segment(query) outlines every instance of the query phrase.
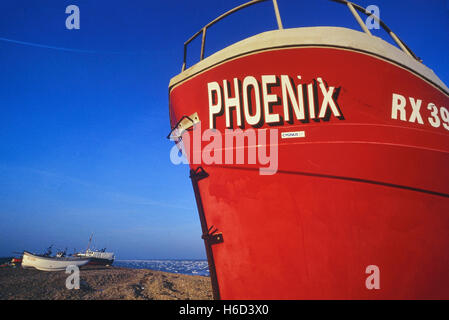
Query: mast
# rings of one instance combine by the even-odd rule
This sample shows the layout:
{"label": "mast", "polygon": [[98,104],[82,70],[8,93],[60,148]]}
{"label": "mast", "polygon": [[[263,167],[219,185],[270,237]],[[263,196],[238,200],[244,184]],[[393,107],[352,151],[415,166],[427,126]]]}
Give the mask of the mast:
{"label": "mast", "polygon": [[88,245],[86,251],[86,255],[90,247],[91,242],[93,235],[93,233],[92,233],[89,239]]}

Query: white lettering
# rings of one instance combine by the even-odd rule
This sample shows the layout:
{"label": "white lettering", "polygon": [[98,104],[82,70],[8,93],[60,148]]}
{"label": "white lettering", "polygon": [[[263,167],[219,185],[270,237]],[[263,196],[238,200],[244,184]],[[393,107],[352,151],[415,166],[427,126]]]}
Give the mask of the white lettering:
{"label": "white lettering", "polygon": [[276,84],[277,81],[275,76],[273,75],[263,75],[262,78],[262,87],[264,103],[264,107],[265,121],[268,123],[276,123],[280,122],[280,118],[279,114],[271,114],[270,111],[270,104],[273,103],[277,102],[277,95],[273,94],[270,94],[268,87],[269,84]]}
{"label": "white lettering", "polygon": [[[244,77],[243,86],[243,98],[244,112],[245,118],[248,124],[253,126],[257,125],[260,121],[262,116],[261,111],[260,92],[258,83],[255,78],[251,76]],[[252,107],[252,112],[255,112],[253,116],[250,114],[249,107],[250,105],[254,107],[254,105],[250,103],[251,96],[249,93],[250,87],[252,87],[254,91],[254,98],[253,102],[255,103],[255,111]]]}
{"label": "white lettering", "polygon": [[310,119],[314,119],[316,118],[315,111],[314,93],[314,89],[313,84],[309,84],[307,87],[308,91],[308,95],[309,111],[309,117]]}
{"label": "white lettering", "polygon": [[432,118],[430,117],[429,116],[428,120],[431,125],[431,126],[436,128],[440,127],[441,123],[440,119],[438,115],[438,109],[435,104],[431,103],[429,103],[427,107],[427,109],[432,111],[431,114]]}
{"label": "white lettering", "polygon": [[418,120],[418,123],[423,124],[425,124],[424,123],[420,114],[420,110],[422,102],[422,100],[416,100],[412,97],[409,98],[412,108],[412,113],[409,119],[409,122],[417,122],[414,120]]}
{"label": "white lettering", "polygon": [[241,126],[242,124],[240,104],[239,87],[239,83],[237,78],[234,78],[234,92],[235,96],[231,99],[228,92],[229,88],[229,84],[227,80],[223,80],[224,100],[225,107],[226,125],[227,129],[232,127],[231,118],[231,109],[235,109],[236,113],[237,122],[237,126]]}
{"label": "white lettering", "polygon": [[[221,92],[219,84],[216,82],[212,82],[207,84],[208,89],[209,111],[209,119],[210,129],[215,128],[214,121],[215,123],[215,115],[217,115],[221,113],[222,109]],[[214,91],[216,94],[217,100],[215,104],[214,103]]]}
{"label": "white lettering", "polygon": [[321,109],[319,114],[319,118],[323,118],[325,117],[328,106],[330,107],[332,112],[335,117],[340,117],[341,115],[333,99],[334,87],[330,87],[327,90],[322,79],[321,78],[317,78],[319,85],[323,95],[323,99]]}
{"label": "white lettering", "polygon": [[[209,110],[209,129],[217,128],[217,119],[224,115],[224,127],[230,129],[237,126],[244,129],[246,124],[258,128],[265,124],[280,125],[285,121],[291,124],[295,121],[307,122],[310,118],[316,121],[325,120],[332,116],[340,120],[345,120],[337,101],[336,93],[338,89],[334,86],[328,86],[324,80],[319,77],[311,83],[307,84],[297,83],[287,75],[262,75],[260,81],[252,76],[243,77],[243,83],[237,78],[233,78],[233,86],[227,79],[223,80],[223,88],[216,82],[207,83]],[[404,108],[398,102],[396,108]],[[296,77],[301,81],[301,76]]]}
{"label": "white lettering", "polygon": [[400,115],[400,120],[404,121],[408,121],[406,119],[406,110],[405,112],[406,101],[405,97],[401,95],[393,93],[392,105],[392,109],[391,118],[393,119],[397,119],[398,113],[399,111]]}
{"label": "white lettering", "polygon": [[290,121],[290,116],[288,100],[290,100],[297,120],[304,120],[305,118],[303,93],[301,84],[298,85],[297,90],[298,95],[298,99],[296,99],[289,77],[286,75],[281,75],[282,97],[283,101],[284,113],[284,117],[285,121]]}

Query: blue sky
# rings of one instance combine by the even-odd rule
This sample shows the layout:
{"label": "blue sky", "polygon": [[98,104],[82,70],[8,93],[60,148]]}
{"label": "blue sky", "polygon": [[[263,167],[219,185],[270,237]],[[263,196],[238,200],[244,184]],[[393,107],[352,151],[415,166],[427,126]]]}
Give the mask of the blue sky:
{"label": "blue sky", "polygon": [[[58,248],[81,249],[86,246],[90,233],[95,232],[94,245],[114,250],[119,259],[148,258],[205,258],[199,221],[187,167],[170,164],[169,153],[172,143],[164,138],[169,131],[168,106],[168,81],[179,72],[182,62],[183,42],[209,21],[244,1],[171,1],[51,0],[31,1],[0,1],[0,257],[25,249],[40,252],[52,243]],[[379,5],[381,17],[445,83],[449,85],[449,3],[445,0],[414,1],[358,0],[358,5]],[[208,33],[206,55],[244,38],[276,27],[271,3],[267,2],[243,11],[215,26]],[[278,0],[284,27],[331,25],[358,28],[348,10],[342,6],[326,0],[306,1]],[[67,30],[65,7],[75,3],[80,9],[80,30]],[[199,56],[199,40],[190,46],[188,63],[193,64]]]}

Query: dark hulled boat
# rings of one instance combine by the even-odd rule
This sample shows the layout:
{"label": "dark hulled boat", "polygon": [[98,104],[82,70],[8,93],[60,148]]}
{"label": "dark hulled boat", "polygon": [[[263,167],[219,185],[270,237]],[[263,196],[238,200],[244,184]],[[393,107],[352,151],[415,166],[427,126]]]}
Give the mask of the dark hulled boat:
{"label": "dark hulled boat", "polygon": [[85,251],[83,252],[79,252],[74,254],[74,256],[84,258],[88,258],[89,260],[89,265],[108,265],[108,266],[113,264],[115,257],[114,253],[112,252],[106,252],[106,248],[99,250],[94,250],[90,249],[93,234],[92,234],[89,239],[88,245]]}

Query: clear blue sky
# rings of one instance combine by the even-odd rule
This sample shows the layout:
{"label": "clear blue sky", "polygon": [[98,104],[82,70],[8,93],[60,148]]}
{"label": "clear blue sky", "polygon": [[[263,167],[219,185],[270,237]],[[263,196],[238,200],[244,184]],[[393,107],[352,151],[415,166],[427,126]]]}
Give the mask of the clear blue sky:
{"label": "clear blue sky", "polygon": [[[182,62],[183,42],[210,20],[244,1],[153,1],[69,0],[12,1],[0,0],[0,257],[25,249],[40,252],[53,242],[57,248],[83,249],[91,232],[95,233],[94,242],[97,247],[107,247],[115,251],[119,259],[146,258],[205,258],[198,215],[186,166],[174,166],[168,158],[172,143],[164,138],[169,130],[167,86],[170,78],[179,72]],[[445,83],[449,85],[449,6],[447,0],[410,1],[358,0],[359,5],[377,4],[380,8],[381,17]],[[270,2],[248,8],[211,29],[208,35],[206,54],[249,36],[276,27]],[[329,25],[359,28],[345,7],[325,0],[304,1],[294,0],[278,0],[284,27]],[[66,30],[65,25],[65,7],[71,4],[79,6],[81,14],[80,30]],[[195,59],[200,55],[198,41],[188,50]]]}

